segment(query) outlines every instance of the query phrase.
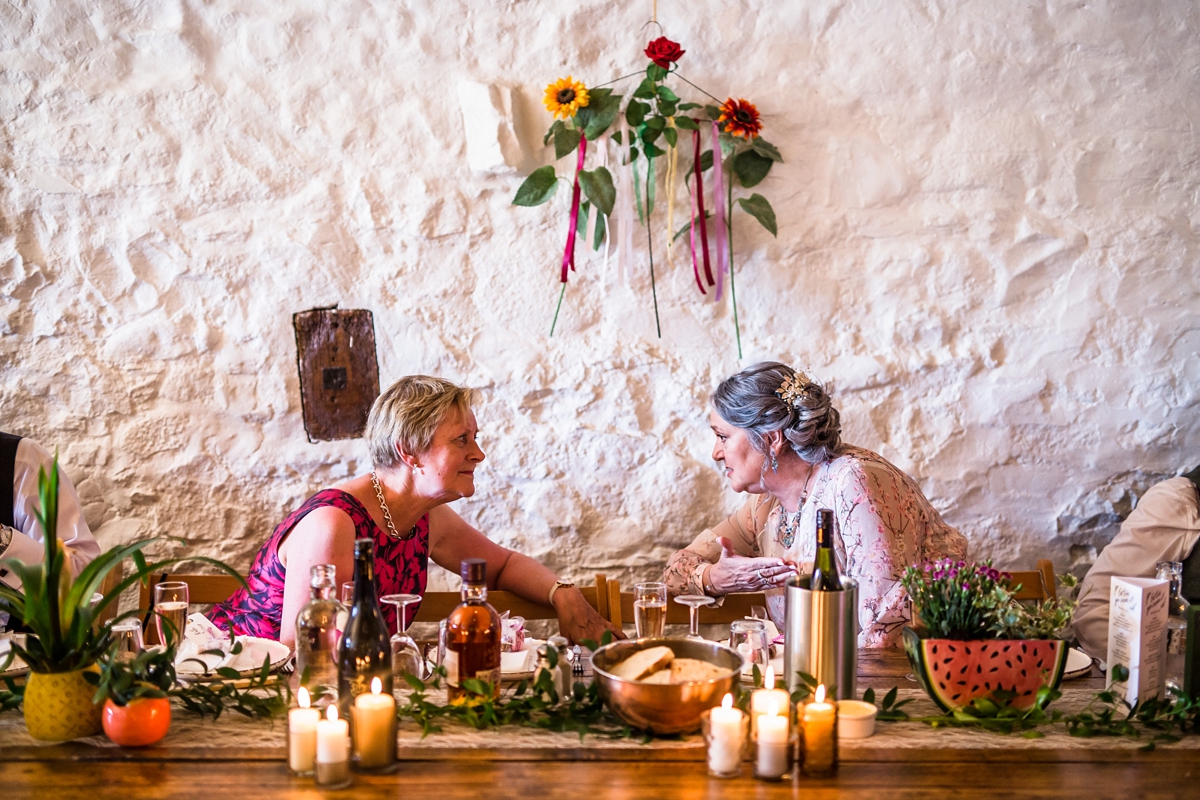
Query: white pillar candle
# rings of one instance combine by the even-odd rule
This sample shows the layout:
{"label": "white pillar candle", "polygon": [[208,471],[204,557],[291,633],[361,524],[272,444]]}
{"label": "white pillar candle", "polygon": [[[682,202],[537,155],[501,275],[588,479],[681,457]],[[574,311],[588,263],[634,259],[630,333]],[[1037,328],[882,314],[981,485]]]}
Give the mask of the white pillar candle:
{"label": "white pillar candle", "polygon": [[756,690],[751,694],[751,708],[750,712],[751,732],[752,739],[757,739],[758,721],[759,717],[769,712],[770,707],[774,703],[777,708],[786,709],[790,707],[790,699],[786,690],[775,688],[775,675],[772,667],[768,666],[764,680],[764,688]]}
{"label": "white pillar candle", "polygon": [[383,694],[381,680],[377,677],[372,680],[370,693],[360,694],[355,700],[353,713],[354,725],[354,754],[358,767],[368,769],[386,768],[395,762],[396,744],[396,730],[395,701],[391,694]]}
{"label": "white pillar candle", "polygon": [[331,704],[327,710],[327,719],[317,722],[316,781],[319,785],[340,785],[349,781],[349,730],[347,721],[338,718],[336,705]]}
{"label": "white pillar candle", "polygon": [[298,707],[289,711],[288,718],[289,768],[294,772],[300,774],[311,774],[314,770],[317,742],[316,730],[320,717],[319,710],[310,707],[310,697],[306,688],[300,687],[298,694]]}
{"label": "white pillar candle", "polygon": [[723,775],[735,773],[740,769],[741,756],[744,734],[744,716],[742,710],[732,707],[733,699],[731,694],[726,694],[720,707],[713,708],[710,712],[709,729],[708,767],[711,772]]}
{"label": "white pillar candle", "polygon": [[825,701],[825,688],[823,684],[818,687],[814,702],[805,705],[803,712],[804,770],[806,774],[828,775],[836,769],[836,724],[837,710],[835,705]]}
{"label": "white pillar candle", "polygon": [[789,730],[789,716],[780,716],[778,705],[770,705],[769,712],[758,717],[758,733],[755,775],[762,778],[778,779],[787,773],[789,765],[788,752]]}

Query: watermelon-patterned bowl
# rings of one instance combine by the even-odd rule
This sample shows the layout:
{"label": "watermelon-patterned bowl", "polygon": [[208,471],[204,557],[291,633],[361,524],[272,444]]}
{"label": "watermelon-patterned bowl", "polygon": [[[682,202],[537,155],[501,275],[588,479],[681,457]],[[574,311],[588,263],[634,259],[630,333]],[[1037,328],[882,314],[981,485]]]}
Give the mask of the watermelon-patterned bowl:
{"label": "watermelon-patterned bowl", "polygon": [[917,630],[906,628],[903,632],[905,648],[917,682],[943,711],[952,712],[966,707],[979,698],[990,698],[996,690],[1012,691],[1017,695],[1008,702],[1010,707],[1024,710],[1033,706],[1039,689],[1046,685],[1057,690],[1063,676],[1068,648],[1064,639],[1018,640],[1007,639],[966,641],[928,638]]}

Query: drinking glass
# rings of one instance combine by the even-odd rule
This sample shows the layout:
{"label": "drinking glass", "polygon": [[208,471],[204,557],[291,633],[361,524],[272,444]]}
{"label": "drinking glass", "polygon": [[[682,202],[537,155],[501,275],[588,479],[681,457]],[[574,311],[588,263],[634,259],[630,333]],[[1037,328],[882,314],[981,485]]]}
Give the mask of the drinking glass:
{"label": "drinking glass", "polygon": [[661,582],[635,584],[634,616],[637,638],[663,637],[665,625],[667,602],[667,585]]}
{"label": "drinking glass", "polygon": [[676,602],[689,607],[689,632],[686,638],[697,639],[703,639],[698,630],[698,611],[701,606],[708,606],[715,602],[714,598],[704,595],[682,595],[675,598]]}
{"label": "drinking glass", "polygon": [[389,594],[381,597],[380,601],[397,607],[397,632],[391,637],[392,671],[394,676],[399,678],[407,673],[419,678],[424,678],[423,661],[420,649],[412,638],[406,634],[406,606],[420,600],[420,596],[415,594]]}
{"label": "drinking glass", "polygon": [[[182,639],[186,626],[189,604],[189,595],[188,584],[184,582],[161,582],[154,587],[154,603],[155,621],[160,644],[166,645],[171,642],[177,643]],[[168,639],[168,629],[171,635]]]}
{"label": "drinking glass", "polygon": [[757,619],[744,619],[731,622],[730,647],[740,653],[745,658],[744,671],[752,671],[754,665],[758,665],[760,672],[764,673],[769,663],[769,646],[765,622]]}
{"label": "drinking glass", "polygon": [[112,626],[112,634],[115,659],[119,661],[131,661],[145,649],[140,624],[135,620],[127,620]]}

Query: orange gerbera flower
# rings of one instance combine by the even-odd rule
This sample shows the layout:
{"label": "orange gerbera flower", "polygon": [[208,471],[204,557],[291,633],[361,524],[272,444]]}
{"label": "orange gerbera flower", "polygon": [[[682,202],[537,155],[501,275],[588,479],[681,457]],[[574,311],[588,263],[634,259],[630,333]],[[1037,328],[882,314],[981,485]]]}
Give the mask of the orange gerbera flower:
{"label": "orange gerbera flower", "polygon": [[760,133],[763,127],[756,107],[744,99],[738,99],[728,98],[721,107],[721,114],[717,122],[724,123],[725,131],[734,136],[741,137],[747,141],[757,137]]}
{"label": "orange gerbera flower", "polygon": [[587,106],[590,100],[587,89],[582,82],[574,81],[570,75],[546,86],[544,98],[544,105],[555,117],[565,119],[574,117],[578,109]]}

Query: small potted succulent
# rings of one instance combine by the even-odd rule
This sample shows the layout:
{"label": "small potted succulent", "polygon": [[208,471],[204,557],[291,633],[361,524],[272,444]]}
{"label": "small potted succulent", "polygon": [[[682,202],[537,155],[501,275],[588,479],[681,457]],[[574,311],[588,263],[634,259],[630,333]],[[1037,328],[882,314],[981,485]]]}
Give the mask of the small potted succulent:
{"label": "small potted succulent", "polygon": [[1068,648],[1061,634],[1069,624],[1074,602],[1053,599],[1026,606],[1014,599],[1011,576],[992,567],[990,561],[974,563],[946,559],[926,565],[909,567],[901,580],[913,604],[914,624],[903,632],[905,648],[918,682],[943,711],[954,712],[981,701],[1023,710],[1033,706],[1042,687],[1057,689],[1064,670]]}
{"label": "small potted succulent", "polygon": [[[95,672],[97,659],[111,647],[113,624],[143,612],[135,608],[102,622],[103,612],[137,581],[182,561],[208,563],[244,581],[236,571],[219,561],[204,557],[173,558],[147,563],[142,550],[164,538],[158,537],[118,547],[101,554],[73,577],[66,553],[57,536],[58,496],[57,456],[49,475],[38,469],[39,509],[34,513],[44,533],[45,553],[42,563],[26,564],[11,558],[0,562],[23,582],[19,591],[0,582],[0,609],[28,630],[23,646],[13,643],[11,651],[31,668],[22,702],[27,731],[36,739],[60,742],[101,732],[101,707],[93,702],[94,684],[88,681],[84,672]],[[93,602],[107,575],[129,557],[135,562],[135,570],[105,594]]]}
{"label": "small potted succulent", "polygon": [[103,730],[110,740],[121,746],[134,747],[152,745],[167,735],[171,719],[169,692],[176,684],[175,647],[145,650],[131,658],[112,653],[100,662],[100,673],[88,673],[84,676],[97,687],[92,703],[103,704],[102,721]]}

